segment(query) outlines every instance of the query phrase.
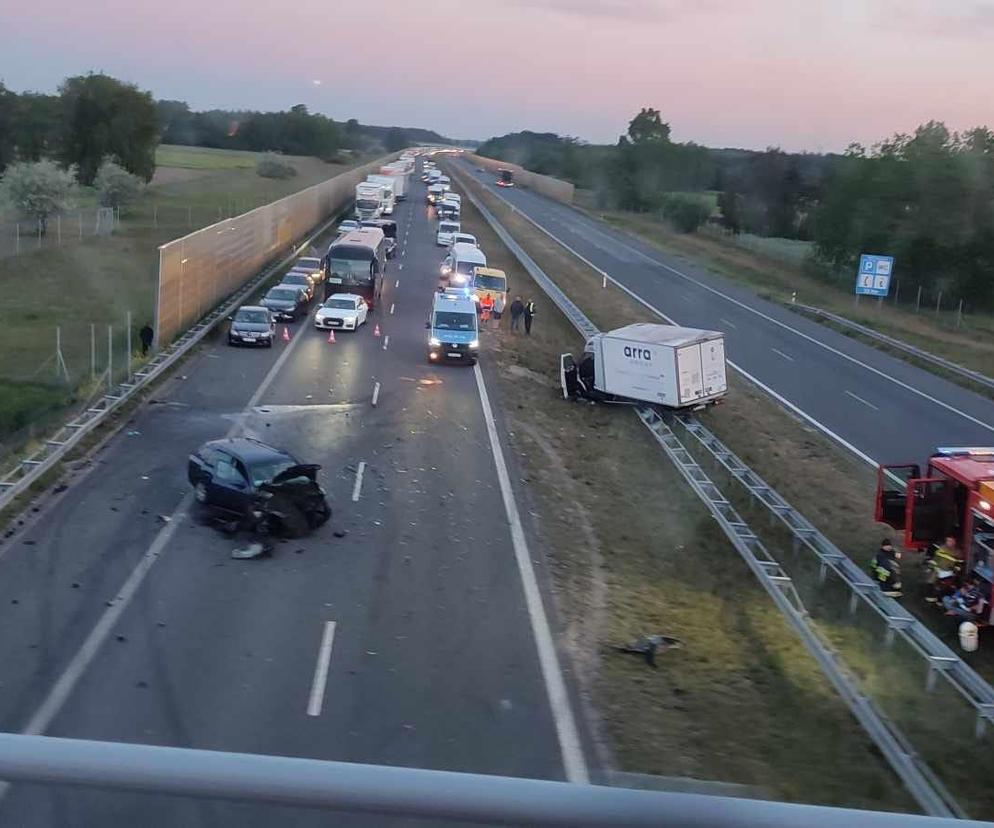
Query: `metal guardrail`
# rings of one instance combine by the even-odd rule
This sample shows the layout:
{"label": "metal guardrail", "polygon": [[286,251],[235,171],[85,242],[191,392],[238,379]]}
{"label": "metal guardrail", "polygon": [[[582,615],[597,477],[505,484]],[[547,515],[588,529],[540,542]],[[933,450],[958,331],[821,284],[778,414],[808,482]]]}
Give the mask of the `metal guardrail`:
{"label": "metal guardrail", "polygon": [[[966,816],[961,808],[895,725],[858,688],[858,681],[831,646],[818,633],[790,578],[678,439],[657,410],[650,406],[639,406],[636,413],[720,525],[728,538],[800,638],[862,727],[874,742],[907,789],[926,812],[934,816]],[[461,181],[465,193],[483,217],[538,284],[550,297],[585,338],[597,333],[598,329],[543,271],[469,188]],[[696,418],[682,414],[680,421],[696,423]],[[877,594],[880,590],[861,573],[863,581],[871,584]],[[790,510],[808,527],[814,528],[797,513]],[[780,498],[771,488],[762,483],[765,490]],[[838,555],[853,566],[851,561],[836,550]],[[745,472],[752,472],[735,458]],[[455,172],[456,180],[464,177]]]}
{"label": "metal guardrail", "polygon": [[293,248],[291,253],[264,270],[244,287],[204,317],[171,344],[160,351],[134,375],[134,383],[120,383],[90,406],[80,411],[46,440],[43,445],[0,473],[0,511],[7,506],[52,468],[88,434],[110,414],[159,377],[187,353],[220,321],[225,318],[274,273],[298,256],[301,250],[309,245],[339,219],[343,211],[337,211],[334,215]]}
{"label": "metal guardrail", "polygon": [[810,828],[962,828],[987,824],[907,815],[694,794],[651,791],[518,778],[274,756],[0,733],[0,777],[13,782],[56,784],[211,799],[314,808],[346,812],[513,826],[604,828],[619,826],[666,828],[794,828],[801,825]]}
{"label": "metal guardrail", "polygon": [[917,359],[934,365],[983,386],[994,391],[994,378],[988,376],[921,349],[901,340],[881,333],[869,327],[816,307],[800,304],[793,304],[788,307],[826,319],[832,322],[855,331],[863,335],[901,351]]}
{"label": "metal guardrail", "polygon": [[676,419],[746,491],[788,529],[799,544],[813,552],[820,561],[822,580],[830,569],[851,591],[850,610],[854,612],[859,602],[868,606],[883,619],[887,627],[885,643],[889,644],[896,633],[927,661],[926,690],[933,689],[936,677],[940,675],[974,708],[976,715],[975,731],[978,738],[982,735],[988,723],[994,723],[994,689],[926,626],[895,600],[884,596],[878,584],[778,493],[695,418],[687,415],[679,415]]}

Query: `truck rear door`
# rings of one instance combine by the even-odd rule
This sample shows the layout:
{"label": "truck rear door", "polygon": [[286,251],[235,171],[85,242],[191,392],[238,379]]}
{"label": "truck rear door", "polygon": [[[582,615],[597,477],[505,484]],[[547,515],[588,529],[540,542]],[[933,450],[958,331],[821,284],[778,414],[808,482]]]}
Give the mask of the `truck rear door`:
{"label": "truck rear door", "polygon": [[679,402],[683,404],[690,403],[702,397],[704,392],[702,363],[701,358],[701,347],[697,344],[679,348],[676,353]]}
{"label": "truck rear door", "polygon": [[724,339],[715,339],[700,344],[704,395],[708,396],[723,393],[727,390]]}

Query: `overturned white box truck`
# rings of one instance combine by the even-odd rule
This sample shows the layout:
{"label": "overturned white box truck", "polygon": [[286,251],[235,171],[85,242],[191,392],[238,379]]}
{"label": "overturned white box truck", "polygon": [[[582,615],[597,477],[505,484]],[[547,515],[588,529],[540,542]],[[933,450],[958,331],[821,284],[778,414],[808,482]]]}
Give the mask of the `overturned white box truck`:
{"label": "overturned white box truck", "polygon": [[591,337],[586,343],[583,355],[577,363],[571,353],[560,356],[560,373],[564,396],[568,398],[582,397],[598,401],[620,403],[652,403],[675,409],[700,408],[717,402],[727,392],[724,334],[719,332],[648,323],[637,323]]}

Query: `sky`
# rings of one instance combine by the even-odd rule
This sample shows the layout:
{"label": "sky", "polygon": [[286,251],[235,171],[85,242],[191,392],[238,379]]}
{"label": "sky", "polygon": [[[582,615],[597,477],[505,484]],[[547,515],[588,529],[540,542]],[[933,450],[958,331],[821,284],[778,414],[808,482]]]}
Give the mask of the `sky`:
{"label": "sky", "polygon": [[285,109],[300,102],[339,121],[354,117],[364,123],[426,127],[455,138],[482,138],[525,129],[572,135],[591,142],[614,142],[642,106],[658,108],[676,140],[719,146],[818,151],[842,150],[852,141],[870,144],[934,118],[955,129],[994,124],[994,85],[988,50],[994,39],[994,0],[473,0],[377,0],[373,3],[302,0],[274,4],[271,0],[0,0],[0,79],[13,90],[54,91],[64,77],[94,70],[125,79],[161,98],[186,100],[194,109]]}

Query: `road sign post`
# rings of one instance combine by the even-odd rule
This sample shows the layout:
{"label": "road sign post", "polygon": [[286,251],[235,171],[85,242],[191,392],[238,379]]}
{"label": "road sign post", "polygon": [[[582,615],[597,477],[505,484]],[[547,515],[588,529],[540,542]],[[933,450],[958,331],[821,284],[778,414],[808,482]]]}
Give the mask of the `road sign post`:
{"label": "road sign post", "polygon": [[869,254],[862,254],[860,258],[855,287],[855,296],[866,295],[881,298],[888,296],[893,268],[894,257]]}

